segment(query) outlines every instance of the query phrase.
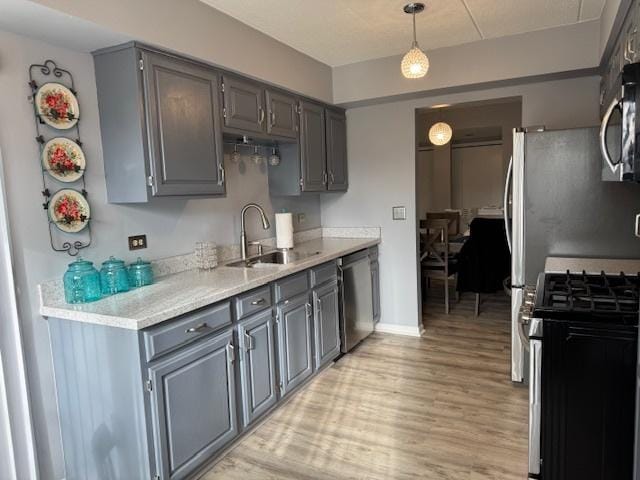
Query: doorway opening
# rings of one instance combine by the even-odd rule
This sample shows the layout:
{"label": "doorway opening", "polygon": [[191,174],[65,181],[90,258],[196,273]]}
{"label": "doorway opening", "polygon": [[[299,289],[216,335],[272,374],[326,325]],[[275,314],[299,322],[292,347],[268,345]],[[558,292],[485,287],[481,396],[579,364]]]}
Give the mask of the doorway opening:
{"label": "doorway opening", "polygon": [[[504,321],[505,327],[509,325],[508,277],[510,272],[510,254],[504,224],[504,203],[505,182],[512,150],[513,129],[519,127],[522,121],[522,97],[510,97],[492,100],[451,105],[439,105],[416,110],[416,225],[419,244],[421,308],[424,326],[428,333],[430,320],[459,318],[481,318],[484,314],[484,320]],[[432,127],[441,122],[451,127],[450,139],[435,136]]]}

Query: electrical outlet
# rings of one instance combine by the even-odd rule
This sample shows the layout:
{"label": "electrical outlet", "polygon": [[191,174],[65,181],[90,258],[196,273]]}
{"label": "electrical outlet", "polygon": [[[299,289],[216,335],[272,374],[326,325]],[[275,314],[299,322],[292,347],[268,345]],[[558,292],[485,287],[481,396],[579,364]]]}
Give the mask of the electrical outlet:
{"label": "electrical outlet", "polygon": [[304,224],[306,221],[306,215],[303,213],[299,213],[298,212],[297,217],[298,224]]}
{"label": "electrical outlet", "polygon": [[136,250],[143,249],[147,248],[147,237],[143,233],[143,235],[130,236],[128,239],[129,250]]}

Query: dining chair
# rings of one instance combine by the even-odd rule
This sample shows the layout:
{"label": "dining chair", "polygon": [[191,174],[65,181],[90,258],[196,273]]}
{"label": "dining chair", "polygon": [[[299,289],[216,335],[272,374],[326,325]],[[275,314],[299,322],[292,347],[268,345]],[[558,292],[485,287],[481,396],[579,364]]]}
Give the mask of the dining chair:
{"label": "dining chair", "polygon": [[[449,315],[450,307],[450,302],[449,285],[451,280],[456,287],[457,275],[457,264],[455,258],[450,251],[449,234],[450,219],[446,218],[440,218],[436,219],[420,220],[421,256],[420,255],[421,270],[421,277],[428,282],[433,278],[443,280],[445,292],[445,313]],[[459,298],[456,288],[456,300]]]}

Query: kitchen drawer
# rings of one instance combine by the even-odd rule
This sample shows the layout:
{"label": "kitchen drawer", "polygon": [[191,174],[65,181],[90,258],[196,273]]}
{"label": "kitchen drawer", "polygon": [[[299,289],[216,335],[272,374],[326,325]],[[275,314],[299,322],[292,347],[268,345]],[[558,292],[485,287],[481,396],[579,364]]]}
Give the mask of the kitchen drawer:
{"label": "kitchen drawer", "polygon": [[231,325],[232,320],[231,315],[230,302],[226,301],[176,319],[168,321],[144,331],[143,335],[147,362],[151,361],[171,351],[202,338],[215,331],[225,326]]}
{"label": "kitchen drawer", "polygon": [[285,278],[276,282],[275,283],[275,297],[277,303],[305,292],[309,289],[307,272],[306,271]]}
{"label": "kitchen drawer", "polygon": [[271,306],[271,295],[269,286],[265,286],[242,295],[236,297],[235,302],[237,319],[241,319],[261,310]]}
{"label": "kitchen drawer", "polygon": [[331,280],[336,281],[337,279],[337,266],[335,261],[333,261],[328,263],[321,265],[310,270],[311,283],[311,287],[315,287]]}

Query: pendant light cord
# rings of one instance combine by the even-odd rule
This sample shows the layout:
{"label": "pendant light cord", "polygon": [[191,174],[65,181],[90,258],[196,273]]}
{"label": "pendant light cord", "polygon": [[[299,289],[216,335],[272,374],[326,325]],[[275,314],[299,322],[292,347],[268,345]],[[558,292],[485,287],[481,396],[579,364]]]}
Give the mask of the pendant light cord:
{"label": "pendant light cord", "polygon": [[412,13],[413,21],[413,47],[415,47],[419,44],[417,42],[416,29],[415,10],[415,8]]}

